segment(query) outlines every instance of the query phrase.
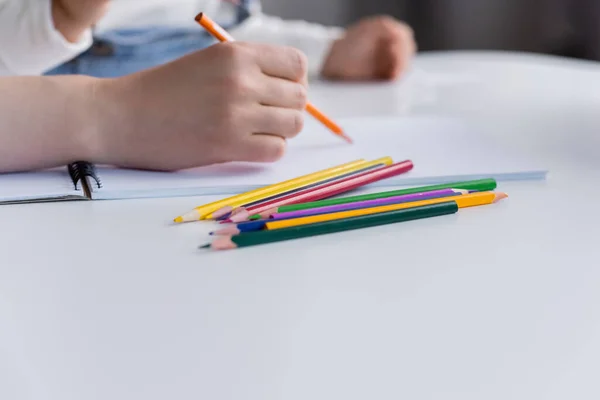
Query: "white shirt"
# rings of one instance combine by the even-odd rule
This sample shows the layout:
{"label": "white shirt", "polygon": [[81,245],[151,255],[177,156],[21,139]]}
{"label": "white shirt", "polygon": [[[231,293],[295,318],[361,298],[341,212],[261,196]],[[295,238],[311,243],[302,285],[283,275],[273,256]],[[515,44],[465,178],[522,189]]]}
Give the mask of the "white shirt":
{"label": "white shirt", "polygon": [[[39,75],[75,57],[89,48],[92,43],[92,31],[87,31],[77,43],[69,43],[54,27],[51,14],[51,0],[0,0],[0,75]],[[192,29],[202,29],[193,19],[200,12],[205,12],[215,20],[227,20],[227,11],[231,9],[223,5],[222,0],[113,0],[107,15],[94,27],[99,33],[116,29],[156,26],[186,27]],[[285,21],[278,18],[266,15],[257,7],[250,18],[230,32],[237,40],[268,43],[293,46],[305,52],[309,60],[310,74],[316,73],[320,68],[332,42],[343,34],[343,29],[335,27],[327,27],[302,21]]]}

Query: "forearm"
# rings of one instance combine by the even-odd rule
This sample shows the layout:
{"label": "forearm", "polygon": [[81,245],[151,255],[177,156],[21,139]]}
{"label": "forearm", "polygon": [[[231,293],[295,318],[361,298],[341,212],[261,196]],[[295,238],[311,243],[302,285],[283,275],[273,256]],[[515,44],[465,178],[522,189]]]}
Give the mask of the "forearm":
{"label": "forearm", "polygon": [[90,153],[94,146],[93,139],[98,128],[98,113],[94,103],[93,89],[95,80],[88,77],[75,76],[71,77],[22,77],[0,78],[0,154],[0,173],[45,168],[64,165],[69,162],[93,156]]}

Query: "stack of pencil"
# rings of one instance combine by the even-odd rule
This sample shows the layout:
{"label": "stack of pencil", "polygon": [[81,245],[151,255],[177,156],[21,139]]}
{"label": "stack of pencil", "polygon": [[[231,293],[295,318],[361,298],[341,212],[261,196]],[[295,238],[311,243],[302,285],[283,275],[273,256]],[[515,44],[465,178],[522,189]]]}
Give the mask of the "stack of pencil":
{"label": "stack of pencil", "polygon": [[343,193],[410,171],[414,164],[409,160],[396,163],[389,156],[374,160],[358,160],[276,184],[264,187],[198,207],[174,220],[178,223],[205,220],[217,220],[226,225],[211,234],[216,239],[202,248],[225,250],[295,239],[451,214],[462,208],[493,204],[508,196],[504,193],[494,191],[498,185],[494,179],[486,179],[449,183],[345,197],[334,197]]}

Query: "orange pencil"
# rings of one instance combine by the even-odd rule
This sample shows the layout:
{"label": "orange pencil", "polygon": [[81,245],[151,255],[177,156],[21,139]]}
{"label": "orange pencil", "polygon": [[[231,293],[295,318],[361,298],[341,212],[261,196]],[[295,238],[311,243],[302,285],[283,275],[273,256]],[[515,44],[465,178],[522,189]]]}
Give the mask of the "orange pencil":
{"label": "orange pencil", "polygon": [[[209,17],[203,13],[201,13],[196,16],[195,20],[211,34],[217,39],[222,42],[235,41],[235,39],[230,35],[219,25]],[[348,142],[352,144],[352,139],[345,134],[339,125],[338,125],[312,104],[308,102],[306,109],[308,113],[327,127],[335,134],[341,137]]]}

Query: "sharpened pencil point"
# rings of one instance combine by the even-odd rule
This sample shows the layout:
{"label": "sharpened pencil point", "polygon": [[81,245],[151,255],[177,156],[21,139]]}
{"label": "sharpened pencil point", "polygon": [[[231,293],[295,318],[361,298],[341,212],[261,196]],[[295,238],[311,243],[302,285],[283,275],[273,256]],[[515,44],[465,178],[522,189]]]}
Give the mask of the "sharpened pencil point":
{"label": "sharpened pencil point", "polygon": [[211,245],[211,248],[218,251],[225,250],[231,250],[237,248],[237,245],[233,242],[231,237],[229,236],[222,236],[214,241]]}
{"label": "sharpened pencil point", "polygon": [[218,230],[211,233],[211,235],[216,236],[222,236],[224,235],[231,236],[240,234],[240,230],[238,229],[236,225],[231,225],[224,228]]}
{"label": "sharpened pencil point", "polygon": [[211,245],[209,242],[208,244],[202,245],[197,248],[201,249],[208,249],[212,246]]}
{"label": "sharpened pencil point", "polygon": [[494,202],[497,202],[502,200],[508,198],[508,194],[507,194],[503,192],[498,192],[500,193],[496,193],[496,197]]}
{"label": "sharpened pencil point", "polygon": [[226,206],[212,213],[213,214],[207,217],[209,218],[218,220],[223,217],[229,216],[233,210],[234,209],[230,206]]}
{"label": "sharpened pencil point", "polygon": [[240,212],[244,211],[246,209],[243,207],[238,207],[234,209],[231,214],[234,215],[239,213]]}
{"label": "sharpened pencil point", "polygon": [[276,207],[277,208],[272,208],[263,212],[259,214],[260,219],[268,219],[270,218],[272,214],[274,214],[278,212],[278,208]]}
{"label": "sharpened pencil point", "polygon": [[340,135],[347,143],[352,144],[353,144],[353,140],[348,136],[342,132],[341,131]]}
{"label": "sharpened pencil point", "polygon": [[201,220],[203,216],[196,210],[194,210],[190,212],[176,218],[175,221],[176,223],[180,223],[197,221]]}
{"label": "sharpened pencil point", "polygon": [[248,211],[244,210],[232,216],[231,216],[230,220],[234,223],[238,223],[240,222],[247,221],[249,215]]}

